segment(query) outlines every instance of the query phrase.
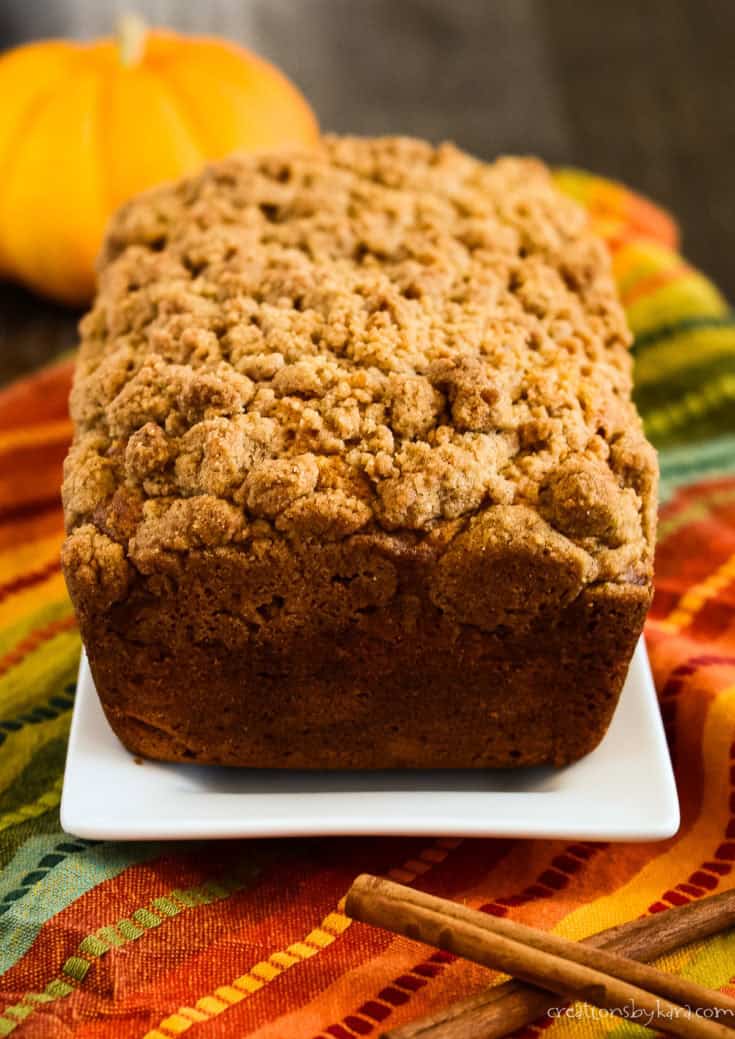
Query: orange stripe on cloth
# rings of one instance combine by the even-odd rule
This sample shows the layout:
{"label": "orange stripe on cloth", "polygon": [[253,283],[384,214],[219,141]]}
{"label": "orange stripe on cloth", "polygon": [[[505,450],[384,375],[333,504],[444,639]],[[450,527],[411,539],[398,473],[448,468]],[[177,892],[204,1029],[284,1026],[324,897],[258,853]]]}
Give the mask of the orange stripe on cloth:
{"label": "orange stripe on cloth", "polygon": [[6,551],[0,552],[0,589],[27,575],[38,571],[53,562],[59,564],[59,556],[62,540],[58,529],[48,538],[41,540],[29,539],[19,544],[15,544]]}
{"label": "orange stripe on cloth", "polygon": [[602,842],[594,843],[585,841],[572,843],[565,846],[561,852],[553,857],[550,863],[536,878],[532,884],[526,886],[518,893],[499,897],[480,906],[481,911],[500,917],[508,915],[509,910],[521,907],[532,901],[548,898],[565,889],[572,879],[591,858],[607,849],[610,845]]}
{"label": "orange stripe on cloth", "polygon": [[[25,449],[41,445],[62,443],[67,447],[72,437],[72,425],[70,419],[64,418],[41,423],[23,428],[16,428],[5,431],[0,431],[0,456],[19,449]],[[0,465],[4,460],[0,457]]]}
{"label": "orange stripe on cloth", "polygon": [[0,657],[0,678],[14,667],[18,666],[28,655],[44,643],[61,633],[76,628],[77,624],[76,617],[72,615],[54,620],[47,625],[30,633],[9,651]]}
{"label": "orange stripe on cloth", "polygon": [[28,543],[47,539],[52,534],[63,534],[63,520],[60,499],[55,495],[45,501],[32,502],[15,509],[0,510],[0,552]]}
{"label": "orange stripe on cloth", "polygon": [[12,429],[25,429],[34,423],[66,418],[68,414],[68,402],[73,371],[73,360],[65,360],[15,383],[0,391],[0,431]]}
{"label": "orange stripe on cloth", "polygon": [[[433,980],[443,973],[446,967],[457,963],[458,958],[447,952],[437,951],[387,980],[375,994],[364,1000],[346,1015],[323,1028],[313,1039],[339,1039],[372,1034],[378,1027],[385,1025],[398,1008],[403,1008]],[[462,990],[465,995],[471,994],[472,988],[465,982]],[[415,1006],[411,1009],[409,1017],[417,1016]],[[489,981],[491,975],[485,975],[485,984]],[[427,1007],[422,1007],[422,1013],[429,1012]],[[391,1021],[393,1027],[399,1022]],[[447,999],[447,1004],[453,1000]]]}
{"label": "orange stripe on cloth", "polygon": [[27,590],[42,582],[52,575],[60,571],[60,559],[56,558],[50,561],[35,571],[30,571],[20,575],[0,585],[0,602],[20,591]]}
{"label": "orange stripe on cloth", "polygon": [[[344,915],[340,904],[325,915],[317,926],[313,928],[303,937],[270,954],[267,958],[259,961],[246,972],[223,984],[219,985],[210,993],[199,997],[193,1006],[182,1006],[161,1020],[157,1026],[145,1033],[144,1039],[170,1039],[183,1033],[196,1024],[216,1018],[230,1008],[239,1004],[294,967],[312,959],[339,939],[352,926],[352,921]],[[388,876],[401,876],[404,883],[409,883],[422,873],[443,862],[454,848],[461,844],[460,840],[447,838],[438,840],[396,868],[388,870]],[[415,861],[419,869],[412,869],[410,863]]]}
{"label": "orange stripe on cloth", "polygon": [[[704,720],[703,713],[719,689],[735,683],[735,655],[697,654],[686,657],[671,671],[665,681],[660,671],[658,681],[660,709],[672,762],[678,772],[688,765],[691,769],[695,756],[699,761],[698,745],[686,747],[683,759],[680,750],[680,734],[682,730],[691,743],[691,732],[696,732],[698,736]],[[686,803],[696,791],[696,778],[690,772],[680,784],[683,817],[682,828],[686,828],[690,815]],[[656,664],[660,654],[655,653]]]}
{"label": "orange stripe on cloth", "polygon": [[[711,641],[697,642],[688,636],[670,636],[655,628],[647,627],[647,640],[650,659],[659,692],[661,709],[678,787],[682,821],[677,840],[682,841],[700,825],[704,816],[711,764],[705,756],[705,742],[712,705],[723,692],[735,684],[735,668],[731,662],[735,654],[735,644],[724,642],[720,649]],[[696,864],[688,860],[676,875],[672,869],[671,883],[684,879]],[[723,818],[721,836],[728,820]]]}
{"label": "orange stripe on cloth", "polygon": [[668,285],[692,273],[692,269],[689,265],[682,263],[669,269],[652,274],[636,282],[626,291],[621,295],[621,301],[626,308],[643,298]]}

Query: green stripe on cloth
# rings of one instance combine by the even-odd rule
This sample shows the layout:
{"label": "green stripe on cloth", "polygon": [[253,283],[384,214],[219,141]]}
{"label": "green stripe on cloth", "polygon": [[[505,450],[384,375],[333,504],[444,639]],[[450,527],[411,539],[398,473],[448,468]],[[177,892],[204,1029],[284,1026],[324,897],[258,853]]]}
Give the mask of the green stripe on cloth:
{"label": "green stripe on cloth", "polygon": [[8,911],[15,902],[24,897],[53,869],[60,865],[68,856],[81,853],[97,843],[56,833],[50,833],[29,838],[18,850],[0,874],[0,916]]}
{"label": "green stripe on cloth", "polygon": [[[732,978],[735,952],[735,934],[727,932],[708,939],[706,943],[697,943],[691,960],[676,972],[683,978],[712,989],[722,989]],[[631,1022],[622,1022],[607,1033],[605,1039],[645,1039],[652,1034],[650,1030]],[[669,958],[665,956],[654,963],[663,970],[670,971]],[[605,1012],[600,1011],[594,1015],[597,1020],[605,1021]],[[612,1024],[616,1019],[610,1014],[607,1018]]]}
{"label": "green stripe on cloth", "polygon": [[[55,718],[33,726],[27,726],[17,732],[10,733],[0,753],[0,780],[2,784],[0,796],[0,812],[5,811],[4,800],[5,792],[11,790],[13,785],[23,781],[22,776],[33,763],[45,747],[59,740],[65,747],[71,719],[70,713],[66,712]],[[59,767],[63,771],[63,758]],[[28,793],[27,787],[24,793]]]}
{"label": "green stripe on cloth", "polygon": [[[735,399],[735,370],[725,370],[713,375],[710,381],[675,400],[670,405],[648,411],[644,418],[644,426],[650,437],[659,447],[679,445],[716,436],[729,427]],[[728,362],[730,368],[733,362]]]}
{"label": "green stripe on cloth", "polygon": [[658,343],[664,339],[678,334],[701,329],[735,328],[735,314],[731,311],[723,315],[691,317],[659,325],[647,333],[640,333],[635,339],[632,349],[636,353]]}
{"label": "green stripe on cloth", "polygon": [[[0,973],[7,971],[29,950],[44,923],[102,882],[116,877],[129,867],[153,860],[163,854],[164,845],[156,842],[136,842],[127,844],[109,843],[92,847],[63,861],[39,880],[25,898],[16,901],[8,911],[0,917]],[[70,839],[58,830],[52,837],[57,842]]]}
{"label": "green stripe on cloth", "polygon": [[705,478],[715,478],[728,475],[735,471],[735,435],[728,435],[703,442],[664,450],[659,453],[659,461],[661,472],[661,499],[666,502],[677,488]]}
{"label": "green stripe on cloth", "polygon": [[[49,789],[53,782],[63,775],[66,751],[66,739],[59,736],[48,741],[36,751],[29,762],[8,787],[0,793],[0,820],[7,814],[38,798]],[[69,719],[62,719],[68,724]]]}
{"label": "green stripe on cloth", "polygon": [[735,372],[735,351],[712,357],[701,357],[697,354],[688,353],[677,368],[662,374],[659,380],[635,386],[635,397],[638,408],[645,422],[650,420],[651,413],[675,406],[687,396],[700,395],[723,375]]}
{"label": "green stripe on cloth", "polygon": [[705,943],[698,944],[694,954],[681,973],[686,978],[706,987],[720,989],[729,983],[735,971],[735,932],[729,931],[714,936]]}
{"label": "green stripe on cloth", "polygon": [[74,685],[68,682],[52,696],[21,713],[9,718],[0,719],[0,791],[6,789],[28,763],[41,745],[58,736],[66,737],[70,722],[70,711],[74,702]]}

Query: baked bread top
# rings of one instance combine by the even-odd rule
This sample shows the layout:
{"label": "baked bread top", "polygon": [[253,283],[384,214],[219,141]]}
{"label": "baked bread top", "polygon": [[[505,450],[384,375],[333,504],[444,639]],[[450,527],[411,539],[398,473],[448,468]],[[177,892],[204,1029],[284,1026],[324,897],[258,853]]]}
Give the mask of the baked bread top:
{"label": "baked bread top", "polygon": [[655,503],[655,459],[631,400],[630,335],[615,292],[606,248],[588,229],[584,210],[558,192],[546,168],[537,160],[506,158],[487,165],[446,144],[437,147],[412,139],[326,138],[316,152],[232,158],[209,167],[199,175],[141,196],[120,210],[108,231],[95,306],[81,323],[82,343],[71,401],[77,435],[66,466],[64,497],[68,528],[92,524],[143,569],[152,554],[268,538],[337,539],[359,532],[411,532],[416,539],[441,527],[455,531],[487,506],[527,506],[515,513],[498,508],[498,537],[512,536],[513,516],[531,538],[557,552],[556,540],[585,560],[585,580],[646,582],[650,577]]}

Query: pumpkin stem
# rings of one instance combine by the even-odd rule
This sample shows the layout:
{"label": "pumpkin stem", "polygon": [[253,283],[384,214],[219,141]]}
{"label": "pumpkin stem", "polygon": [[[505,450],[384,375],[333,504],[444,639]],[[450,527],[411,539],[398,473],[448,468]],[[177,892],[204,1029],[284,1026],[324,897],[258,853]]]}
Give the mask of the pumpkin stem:
{"label": "pumpkin stem", "polygon": [[145,50],[148,27],[144,19],[136,13],[128,12],[121,15],[117,23],[117,39],[120,59],[123,66],[130,67],[136,65],[142,60]]}

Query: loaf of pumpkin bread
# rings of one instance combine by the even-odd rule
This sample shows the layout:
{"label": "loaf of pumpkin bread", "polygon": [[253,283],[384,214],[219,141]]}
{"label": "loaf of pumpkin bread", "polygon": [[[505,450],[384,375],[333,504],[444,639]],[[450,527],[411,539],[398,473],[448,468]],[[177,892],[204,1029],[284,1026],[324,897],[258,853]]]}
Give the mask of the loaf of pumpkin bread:
{"label": "loaf of pumpkin bread", "polygon": [[656,463],[631,399],[630,335],[613,284],[605,246],[589,231],[583,209],[559,194],[547,169],[536,160],[504,158],[487,165],[452,147],[407,139],[326,138],[315,152],[232,158],[133,200],[113,219],[103,252],[96,303],[81,324],[82,341],[71,402],[75,431],[63,488],[67,532],[62,561],[100,699],[113,730],[132,752],[158,759],[281,768],[487,767],[570,762],[594,748],[608,727],[650,602],[656,502]]}

